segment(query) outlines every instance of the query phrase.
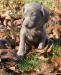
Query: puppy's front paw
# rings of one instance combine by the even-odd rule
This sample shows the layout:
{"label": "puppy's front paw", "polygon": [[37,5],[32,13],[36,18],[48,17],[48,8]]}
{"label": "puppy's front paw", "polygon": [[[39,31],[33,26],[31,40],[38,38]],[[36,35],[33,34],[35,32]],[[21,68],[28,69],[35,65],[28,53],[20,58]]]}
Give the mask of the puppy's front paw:
{"label": "puppy's front paw", "polygon": [[21,61],[24,59],[24,56],[19,55],[21,56],[16,55],[13,60],[16,62]]}

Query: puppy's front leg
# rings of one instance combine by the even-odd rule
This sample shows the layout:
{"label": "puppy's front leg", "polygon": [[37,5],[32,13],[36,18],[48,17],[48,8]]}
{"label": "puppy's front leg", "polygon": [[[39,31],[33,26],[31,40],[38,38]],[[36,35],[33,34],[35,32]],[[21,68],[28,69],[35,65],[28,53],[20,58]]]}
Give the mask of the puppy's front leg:
{"label": "puppy's front leg", "polygon": [[20,35],[20,40],[19,49],[17,53],[18,56],[24,56],[25,52],[25,30],[26,32],[25,28],[21,28]]}

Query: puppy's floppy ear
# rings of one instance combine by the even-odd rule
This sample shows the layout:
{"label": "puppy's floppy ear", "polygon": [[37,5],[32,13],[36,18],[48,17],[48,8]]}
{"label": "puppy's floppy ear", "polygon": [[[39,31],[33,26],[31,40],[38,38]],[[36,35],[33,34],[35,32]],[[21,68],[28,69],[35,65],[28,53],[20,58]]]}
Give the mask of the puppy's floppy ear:
{"label": "puppy's floppy ear", "polygon": [[41,6],[40,12],[42,15],[43,17],[44,15],[44,8]]}
{"label": "puppy's floppy ear", "polygon": [[49,18],[49,13],[45,8],[41,7],[40,13],[42,14],[43,18],[43,19],[45,23],[48,22]]}
{"label": "puppy's floppy ear", "polygon": [[45,8],[44,11],[44,21],[47,22],[48,22],[49,18],[49,13]]}

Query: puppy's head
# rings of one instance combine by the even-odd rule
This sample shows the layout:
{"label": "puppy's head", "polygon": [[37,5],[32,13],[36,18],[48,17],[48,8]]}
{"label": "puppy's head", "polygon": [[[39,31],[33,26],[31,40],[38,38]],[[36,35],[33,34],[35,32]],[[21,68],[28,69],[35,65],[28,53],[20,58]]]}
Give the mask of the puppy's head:
{"label": "puppy's head", "polygon": [[23,16],[24,20],[23,25],[24,25],[28,28],[32,28],[38,25],[42,25],[46,23],[48,20],[49,15],[48,11],[43,8],[43,7],[36,3],[32,3],[28,4],[25,4],[23,8]]}

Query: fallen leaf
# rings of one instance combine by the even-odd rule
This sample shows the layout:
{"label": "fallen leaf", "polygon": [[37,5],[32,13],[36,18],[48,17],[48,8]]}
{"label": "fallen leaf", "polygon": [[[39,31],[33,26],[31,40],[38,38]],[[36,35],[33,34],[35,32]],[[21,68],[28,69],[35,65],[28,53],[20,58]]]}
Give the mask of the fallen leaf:
{"label": "fallen leaf", "polygon": [[15,71],[15,67],[10,67],[11,70]]}
{"label": "fallen leaf", "polygon": [[48,48],[48,45],[45,45],[47,46],[42,49],[37,49],[34,51],[41,53],[41,54],[45,52]]}
{"label": "fallen leaf", "polygon": [[48,48],[47,52],[51,52],[52,48],[53,48],[53,44]]}
{"label": "fallen leaf", "polygon": [[59,34],[57,30],[53,30],[53,34],[55,37],[55,38],[59,39]]}
{"label": "fallen leaf", "polygon": [[10,11],[11,10],[6,10],[6,12],[2,14],[1,13],[1,18],[4,18],[9,15]]}

